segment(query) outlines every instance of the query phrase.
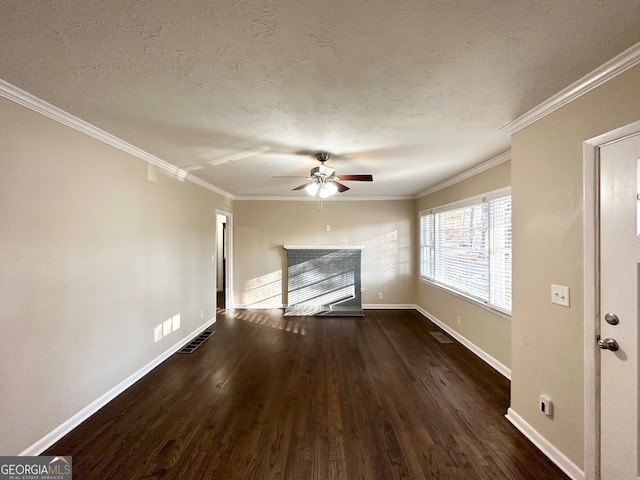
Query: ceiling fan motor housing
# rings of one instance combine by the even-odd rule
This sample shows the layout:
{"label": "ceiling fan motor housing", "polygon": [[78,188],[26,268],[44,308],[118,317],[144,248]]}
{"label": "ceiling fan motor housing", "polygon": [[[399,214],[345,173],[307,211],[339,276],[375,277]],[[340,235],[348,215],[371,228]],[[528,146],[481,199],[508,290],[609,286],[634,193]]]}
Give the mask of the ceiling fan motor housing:
{"label": "ceiling fan motor housing", "polygon": [[333,168],[326,166],[323,163],[322,165],[315,167],[311,169],[311,177],[329,177],[333,175],[334,175],[335,171]]}
{"label": "ceiling fan motor housing", "polygon": [[321,162],[325,162],[330,158],[330,154],[326,152],[317,152],[316,155],[317,160]]}

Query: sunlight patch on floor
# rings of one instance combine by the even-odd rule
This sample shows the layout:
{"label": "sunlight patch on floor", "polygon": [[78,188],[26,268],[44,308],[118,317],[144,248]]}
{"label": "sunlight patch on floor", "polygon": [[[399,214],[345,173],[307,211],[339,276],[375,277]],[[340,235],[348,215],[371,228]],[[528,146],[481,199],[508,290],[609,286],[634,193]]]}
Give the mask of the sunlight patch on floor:
{"label": "sunlight patch on floor", "polygon": [[292,320],[289,318],[275,318],[262,314],[258,311],[250,310],[235,310],[234,313],[233,318],[244,322],[265,326],[279,330],[304,336],[306,333],[306,327],[303,322]]}

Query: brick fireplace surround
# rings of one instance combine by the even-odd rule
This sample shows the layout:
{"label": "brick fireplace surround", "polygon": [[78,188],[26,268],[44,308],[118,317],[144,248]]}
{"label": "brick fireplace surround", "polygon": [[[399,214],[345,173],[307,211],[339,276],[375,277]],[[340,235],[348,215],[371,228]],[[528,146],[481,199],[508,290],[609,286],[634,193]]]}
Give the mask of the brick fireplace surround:
{"label": "brick fireplace surround", "polygon": [[361,301],[361,247],[329,246],[314,245],[304,246],[284,245],[287,252],[287,294],[285,315],[350,316],[364,316]]}

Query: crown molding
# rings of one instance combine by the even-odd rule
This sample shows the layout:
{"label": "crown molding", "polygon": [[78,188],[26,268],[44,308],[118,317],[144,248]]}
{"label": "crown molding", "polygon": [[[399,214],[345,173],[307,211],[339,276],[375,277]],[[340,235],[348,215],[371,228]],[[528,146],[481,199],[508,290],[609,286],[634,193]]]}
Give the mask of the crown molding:
{"label": "crown molding", "polygon": [[510,135],[514,134],[549,114],[624,72],[640,64],[640,41],[612,59],[583,77],[536,107],[515,120],[503,126],[501,130]]}
{"label": "crown molding", "polygon": [[509,150],[489,160],[446,180],[415,195],[414,198],[420,198],[460,182],[492,168],[505,162],[511,160],[511,154]]}
{"label": "crown molding", "polygon": [[185,178],[191,182],[211,191],[219,194],[224,197],[234,200],[235,199],[234,195],[219,188],[212,184],[193,175],[188,172]]}
{"label": "crown molding", "polygon": [[5,81],[0,78],[0,96],[12,101],[93,138],[164,170],[180,180],[187,180],[225,197],[233,199],[231,194],[147,152],[53,105]]}

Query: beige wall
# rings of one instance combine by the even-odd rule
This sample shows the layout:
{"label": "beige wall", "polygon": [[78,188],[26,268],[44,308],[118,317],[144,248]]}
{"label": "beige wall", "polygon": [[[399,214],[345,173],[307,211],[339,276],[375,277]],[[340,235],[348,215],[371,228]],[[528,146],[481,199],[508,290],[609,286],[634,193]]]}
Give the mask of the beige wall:
{"label": "beige wall", "polygon": [[[362,304],[390,304],[397,305],[414,304],[415,290],[414,260],[415,240],[414,200],[374,201],[341,201],[334,197],[324,202],[324,208],[318,213],[316,203],[312,201],[234,201],[233,233],[234,295],[236,305],[279,306],[283,305],[283,271],[286,275],[286,255],[283,245],[362,245]],[[378,299],[378,292],[383,292],[383,300]],[[330,225],[331,231],[326,232],[326,225]]]}
{"label": "beige wall", "polygon": [[[640,119],[640,67],[635,67],[512,136],[512,179],[514,264],[514,297],[512,339],[512,394],[511,407],[527,422],[579,466],[583,466],[584,383],[583,378],[583,256],[582,211],[583,141]],[[550,304],[550,287],[552,283],[570,286],[571,292],[571,308]],[[537,400],[541,393],[549,394],[555,404],[553,417],[546,417],[537,411]]]}
{"label": "beige wall", "polygon": [[[215,250],[215,208],[231,209],[222,197],[188,182],[180,182],[157,170],[157,183],[149,181],[146,163],[0,97],[0,379],[2,394],[0,404],[0,455],[18,454],[215,316],[215,272],[211,257]],[[180,313],[181,328],[155,343],[154,326]]]}
{"label": "beige wall", "polygon": [[[503,315],[494,312],[480,306],[476,303],[457,296],[424,281],[418,281],[417,292],[417,305],[455,331],[509,369],[511,365],[511,320]],[[433,208],[501,188],[510,186],[510,162],[504,162],[488,170],[453,185],[420,198],[417,203],[417,212]],[[461,316],[461,323],[457,324],[457,316]]]}

